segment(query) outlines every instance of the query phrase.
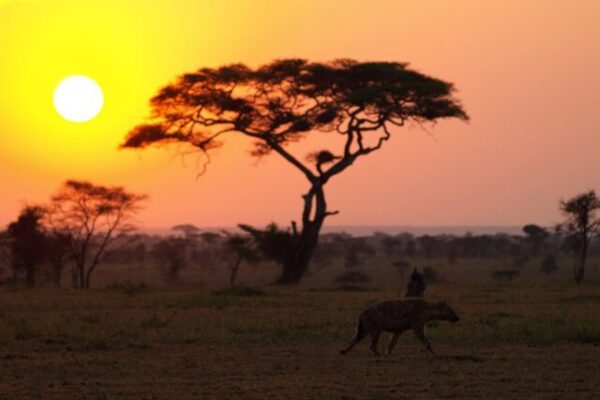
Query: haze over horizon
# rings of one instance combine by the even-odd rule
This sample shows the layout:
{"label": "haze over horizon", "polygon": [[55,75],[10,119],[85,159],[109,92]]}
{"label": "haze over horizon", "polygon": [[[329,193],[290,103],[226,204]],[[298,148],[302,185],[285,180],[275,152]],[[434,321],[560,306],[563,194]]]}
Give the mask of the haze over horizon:
{"label": "haze over horizon", "polygon": [[[116,150],[129,130],[149,116],[148,99],[181,73],[237,62],[257,66],[277,58],[296,57],[323,62],[339,58],[408,62],[415,70],[452,82],[472,122],[444,121],[428,128],[429,134],[418,127],[401,128],[381,150],[361,160],[327,185],[328,205],[341,213],[327,220],[326,226],[366,225],[435,226],[521,226],[528,223],[550,226],[559,221],[558,201],[589,189],[600,189],[600,137],[597,126],[600,59],[600,1],[565,1],[400,1],[375,0],[369,3],[309,0],[302,3],[242,0],[229,2],[197,1],[146,2],[140,14],[139,2],[108,0],[101,2],[51,1],[0,1],[0,44],[4,52],[0,71],[0,211],[0,227],[15,219],[23,203],[45,202],[64,180],[72,178],[108,185],[119,185],[151,197],[138,219],[142,227],[171,226],[184,222],[207,226],[234,226],[241,222],[261,226],[273,221],[285,226],[300,217],[301,195],[309,188],[301,175],[274,154],[258,162],[248,155],[248,142],[231,140],[213,156],[207,172],[200,178],[194,155],[182,160],[173,153],[157,150],[140,152]],[[105,106],[96,119],[80,124],[64,121],[52,107],[52,93],[63,77],[80,73],[94,78],[103,89]],[[303,156],[302,143],[293,148]]]}

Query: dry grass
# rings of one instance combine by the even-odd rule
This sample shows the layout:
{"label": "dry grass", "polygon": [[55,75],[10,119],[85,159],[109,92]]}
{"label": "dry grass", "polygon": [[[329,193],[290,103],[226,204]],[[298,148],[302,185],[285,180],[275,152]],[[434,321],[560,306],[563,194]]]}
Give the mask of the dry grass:
{"label": "dry grass", "polygon": [[427,332],[439,356],[434,357],[424,352],[412,334],[405,334],[392,356],[376,358],[363,343],[345,358],[336,354],[353,334],[356,314],[369,304],[398,295],[391,291],[349,291],[266,288],[266,294],[245,289],[216,292],[191,288],[161,290],[140,288],[133,293],[116,288],[83,292],[66,290],[0,291],[0,399],[100,399],[287,398],[377,399],[386,398],[594,398],[600,390],[597,374],[600,369],[600,285],[577,287],[555,284],[540,286],[487,286],[481,287],[434,285],[428,290],[432,298],[447,298],[463,318],[456,324],[436,323]]}

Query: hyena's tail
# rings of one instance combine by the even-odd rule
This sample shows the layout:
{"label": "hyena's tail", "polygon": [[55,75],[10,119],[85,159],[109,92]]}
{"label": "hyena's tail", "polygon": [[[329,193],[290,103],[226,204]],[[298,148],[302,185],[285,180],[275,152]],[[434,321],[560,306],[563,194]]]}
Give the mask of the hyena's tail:
{"label": "hyena's tail", "polygon": [[350,342],[346,348],[340,351],[340,354],[343,355],[347,354],[350,350],[364,338],[367,334],[368,333],[366,328],[362,320],[362,316],[358,318],[357,323],[356,331],[355,335]]}

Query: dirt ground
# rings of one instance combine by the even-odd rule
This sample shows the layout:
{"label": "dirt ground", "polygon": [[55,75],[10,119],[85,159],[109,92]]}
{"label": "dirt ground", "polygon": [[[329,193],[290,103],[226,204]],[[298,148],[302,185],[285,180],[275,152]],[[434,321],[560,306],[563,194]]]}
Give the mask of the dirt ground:
{"label": "dirt ground", "polygon": [[[375,357],[364,341],[345,357],[337,354],[352,336],[356,313],[376,300],[393,296],[389,292],[357,292],[268,289],[264,296],[219,295],[191,290],[149,290],[133,295],[109,291],[0,291],[0,399],[374,399],[500,399],[600,399],[600,351],[598,285],[581,289],[545,288],[464,288],[451,298],[462,318],[458,324],[436,323],[427,331],[437,355],[429,355],[412,333],[405,333],[391,356]],[[432,290],[434,294],[444,295],[445,287]],[[383,349],[387,335],[379,344]]]}
{"label": "dirt ground", "polygon": [[363,347],[346,357],[337,355],[338,345],[316,346],[246,346],[174,345],[116,351],[91,351],[75,353],[55,346],[40,343],[39,348],[26,354],[4,353],[1,360],[2,378],[0,388],[3,399],[195,399],[204,398],[227,399],[305,399],[309,398],[338,399],[500,398],[507,399],[597,399],[600,395],[600,346],[567,345],[539,347],[515,346],[469,349],[445,346],[438,347],[438,355],[434,357],[418,350],[415,343],[398,346],[397,354],[376,358]]}

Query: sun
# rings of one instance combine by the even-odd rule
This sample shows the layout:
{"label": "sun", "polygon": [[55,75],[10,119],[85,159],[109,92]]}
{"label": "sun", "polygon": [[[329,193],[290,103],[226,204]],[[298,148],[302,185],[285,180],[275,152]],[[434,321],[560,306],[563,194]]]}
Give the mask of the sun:
{"label": "sun", "polygon": [[79,123],[88,121],[97,116],[103,107],[104,99],[102,90],[98,84],[92,79],[88,77],[79,75],[75,75],[67,78],[60,82],[55,90],[53,99],[56,110],[66,120]]}

